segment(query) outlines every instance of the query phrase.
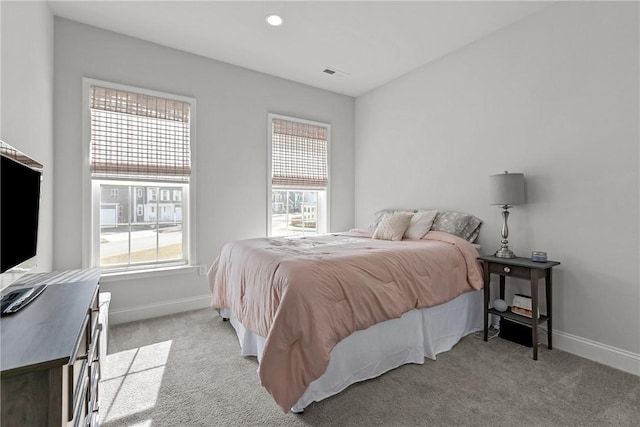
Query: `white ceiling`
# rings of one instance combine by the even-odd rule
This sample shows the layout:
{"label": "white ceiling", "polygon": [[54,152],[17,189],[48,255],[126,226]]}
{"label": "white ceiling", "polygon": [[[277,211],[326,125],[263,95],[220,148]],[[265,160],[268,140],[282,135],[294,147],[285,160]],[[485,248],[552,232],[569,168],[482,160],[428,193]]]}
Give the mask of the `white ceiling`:
{"label": "white ceiling", "polygon": [[[286,1],[55,1],[48,1],[55,15],[276,76],[351,96],[358,96],[387,82],[548,6],[551,2],[533,1]],[[267,26],[264,19],[268,13],[279,13],[285,20],[280,27]],[[321,73],[326,66],[348,73],[349,77],[341,79]]]}

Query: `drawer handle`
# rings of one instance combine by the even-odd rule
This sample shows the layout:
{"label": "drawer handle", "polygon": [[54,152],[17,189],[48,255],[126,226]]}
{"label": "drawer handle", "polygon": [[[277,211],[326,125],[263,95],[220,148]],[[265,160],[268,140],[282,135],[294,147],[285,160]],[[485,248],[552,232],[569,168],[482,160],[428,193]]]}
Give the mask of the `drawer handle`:
{"label": "drawer handle", "polygon": [[503,269],[503,271],[506,273],[510,273],[511,270],[510,267],[506,266]]}

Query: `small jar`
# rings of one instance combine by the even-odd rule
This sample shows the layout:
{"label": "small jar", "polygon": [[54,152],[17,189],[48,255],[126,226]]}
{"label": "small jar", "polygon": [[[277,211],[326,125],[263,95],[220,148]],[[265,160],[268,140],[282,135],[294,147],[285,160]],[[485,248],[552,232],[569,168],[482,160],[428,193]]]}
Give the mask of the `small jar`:
{"label": "small jar", "polygon": [[531,260],[535,262],[547,262],[547,254],[546,252],[538,251],[532,251],[531,256]]}

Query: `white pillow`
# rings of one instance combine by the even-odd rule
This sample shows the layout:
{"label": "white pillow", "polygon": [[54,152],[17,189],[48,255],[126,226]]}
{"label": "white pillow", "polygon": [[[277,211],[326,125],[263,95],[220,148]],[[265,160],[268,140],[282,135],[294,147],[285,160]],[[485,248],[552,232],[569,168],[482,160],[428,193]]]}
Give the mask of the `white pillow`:
{"label": "white pillow", "polygon": [[383,216],[372,237],[373,239],[377,239],[398,241],[402,239],[414,213],[388,213]]}
{"label": "white pillow", "polygon": [[411,239],[421,239],[431,228],[435,219],[437,214],[437,210],[422,210],[414,214],[404,235],[404,238]]}
{"label": "white pillow", "polygon": [[398,212],[407,213],[414,213],[418,211],[414,209],[382,209],[375,212],[374,216],[374,220],[369,224],[369,228],[374,229],[378,226],[384,215],[388,213],[400,213]]}

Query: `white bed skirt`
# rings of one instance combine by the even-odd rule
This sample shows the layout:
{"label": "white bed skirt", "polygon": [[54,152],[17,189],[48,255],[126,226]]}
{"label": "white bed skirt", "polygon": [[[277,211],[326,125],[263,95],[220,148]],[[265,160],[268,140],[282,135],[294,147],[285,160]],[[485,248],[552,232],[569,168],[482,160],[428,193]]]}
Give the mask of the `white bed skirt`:
{"label": "white bed skirt", "polygon": [[[311,403],[335,395],[354,383],[374,378],[390,370],[408,363],[423,364],[425,357],[435,360],[437,354],[450,350],[462,337],[483,328],[482,315],[483,290],[464,293],[451,301],[434,307],[413,310],[396,319],[385,321],[372,326],[365,330],[357,331],[338,343],[330,353],[330,362],[326,371],[322,376],[310,383],[306,391],[292,408],[292,412],[300,412]],[[229,319],[237,334],[241,349],[241,354],[245,356],[256,356],[260,362],[266,338],[246,330],[228,309],[220,309],[221,316]]]}

